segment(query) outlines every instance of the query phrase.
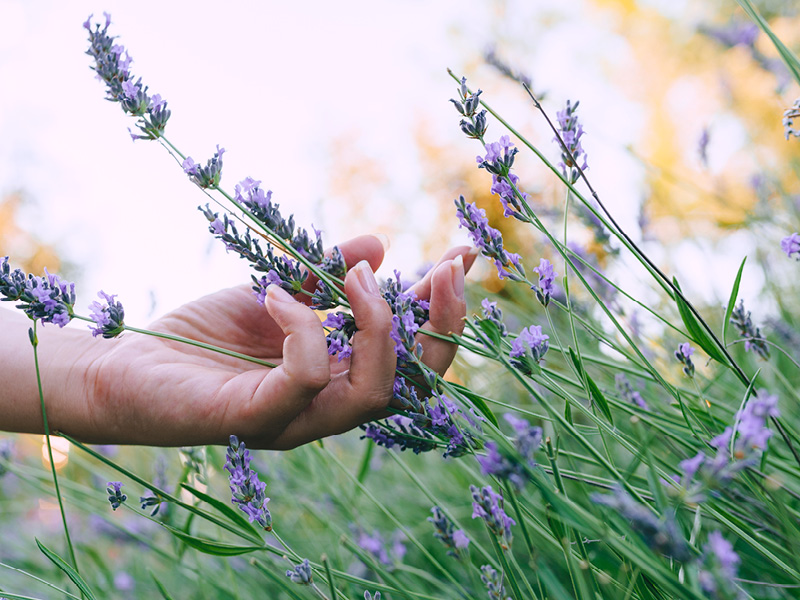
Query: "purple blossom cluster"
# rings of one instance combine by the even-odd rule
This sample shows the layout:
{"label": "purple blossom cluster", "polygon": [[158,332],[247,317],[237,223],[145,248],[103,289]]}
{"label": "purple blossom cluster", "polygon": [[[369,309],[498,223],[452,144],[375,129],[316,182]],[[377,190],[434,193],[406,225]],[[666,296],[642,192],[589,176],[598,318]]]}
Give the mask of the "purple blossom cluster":
{"label": "purple blossom cluster", "polygon": [[521,489],[527,480],[526,473],[526,468],[531,468],[535,466],[534,454],[539,448],[542,438],[542,431],[540,427],[533,426],[526,420],[518,418],[511,414],[507,414],[503,416],[515,431],[514,445],[515,453],[505,452],[495,441],[487,441],[485,445],[486,455],[476,457],[480,465],[482,474],[493,476],[510,481],[517,489]]}
{"label": "purple blossom cluster", "polygon": [[790,235],[785,237],[781,240],[781,250],[786,253],[789,258],[795,258],[796,260],[800,260],[800,233],[795,232]]}
{"label": "purple blossom cluster", "polygon": [[258,273],[265,273],[260,277],[252,276],[254,294],[259,303],[264,304],[268,285],[277,285],[288,292],[294,294],[299,292],[307,277],[307,273],[299,262],[284,255],[276,255],[273,246],[267,241],[265,252],[262,248],[260,242],[252,237],[248,228],[244,235],[240,235],[236,226],[226,214],[221,219],[206,206],[202,211],[209,222],[209,231],[225,244],[226,250],[234,252],[249,262],[251,267]]}
{"label": "purple blossom cluster", "polygon": [[731,313],[730,322],[739,331],[740,337],[745,339],[744,345],[746,351],[752,351],[763,359],[768,359],[770,356],[769,348],[764,337],[761,335],[760,328],[754,325],[751,318],[751,312],[745,310],[743,299],[739,303]]}
{"label": "purple blossom cluster", "polygon": [[458,112],[463,117],[459,124],[462,131],[467,137],[481,140],[486,131],[487,127],[485,110],[477,111],[480,106],[480,101],[479,97],[482,92],[480,89],[475,94],[470,94],[466,84],[466,78],[462,78],[461,83],[458,89],[458,100],[450,99]]}
{"label": "purple blossom cluster", "polygon": [[699,502],[705,500],[707,490],[719,488],[730,481],[738,471],[757,463],[759,452],[764,450],[772,433],[767,424],[768,419],[779,416],[778,397],[760,388],[737,414],[734,427],[728,427],[720,434],[710,441],[710,446],[716,450],[716,454],[711,457],[701,450],[693,457],[679,462],[680,475],[674,478],[686,489],[686,501]]}
{"label": "purple blossom cluster", "polygon": [[142,139],[153,140],[162,136],[171,112],[167,107],[167,103],[158,93],[150,97],[147,86],[143,86],[141,79],[135,80],[130,70],[131,58],[127,50],[122,45],[115,43],[115,37],[108,35],[108,28],[112,19],[108,13],[104,13],[105,25],[95,24],[94,29],[91,22],[92,14],[82,26],[89,32],[90,46],[86,53],[93,58],[95,64],[91,67],[95,72],[97,78],[106,84],[106,100],[118,102],[126,113],[140,118],[136,123],[141,135],[129,131],[133,140]]}
{"label": "purple blossom cluster", "polygon": [[503,319],[503,315],[501,310],[497,305],[497,301],[491,301],[487,298],[484,298],[481,302],[481,310],[484,321],[486,321],[493,324],[501,338],[508,336],[508,331]]}
{"label": "purple blossom cluster", "polygon": [[265,496],[266,483],[260,481],[257,473],[250,468],[251,455],[244,442],[240,442],[236,436],[231,435],[224,468],[229,474],[229,482],[232,495],[232,503],[237,504],[242,511],[246,513],[249,518],[250,522],[256,522],[266,530],[270,532],[272,520],[267,505],[270,499]]}
{"label": "purple blossom cluster", "polygon": [[58,276],[49,273],[45,267],[45,275],[40,277],[25,273],[20,269],[11,270],[7,256],[0,259],[0,294],[2,301],[18,302],[15,308],[21,308],[32,320],[39,320],[43,323],[53,323],[63,328],[73,317],[73,310],[76,299],[74,284],[63,280]]}
{"label": "purple blossom cluster", "polygon": [[639,407],[644,410],[649,410],[649,407],[642,397],[639,391],[635,390],[630,382],[622,372],[615,375],[615,387],[618,395],[624,400]]}
{"label": "purple blossom cluster", "polygon": [[533,287],[537,297],[543,306],[547,306],[554,292],[554,283],[556,275],[553,265],[546,258],[541,258],[539,266],[532,270],[539,275],[538,286]]}
{"label": "purple blossom cluster", "polygon": [[95,326],[90,328],[94,337],[101,335],[106,339],[116,337],[124,331],[124,309],[120,302],[116,300],[116,295],[109,295],[102,291],[97,294],[104,302],[93,301],[89,306],[91,319],[95,322]]}
{"label": "purple blossom cluster", "polygon": [[[580,175],[580,171],[588,169],[587,156],[581,145],[581,138],[585,133],[576,113],[580,102],[572,104],[570,100],[567,100],[565,109],[557,112],[557,120],[561,138],[566,148],[562,147],[560,167],[565,178],[572,184],[576,183]],[[553,139],[558,142],[558,137]]]}
{"label": "purple blossom cluster", "polygon": [[124,484],[120,482],[108,482],[107,487],[108,501],[110,502],[111,506],[114,511],[127,501],[127,495],[121,492],[121,488]]}
{"label": "purple blossom cluster", "polygon": [[519,254],[507,252],[503,247],[502,233],[490,226],[484,209],[480,209],[473,203],[467,203],[462,195],[455,202],[457,209],[456,213],[460,222],[459,226],[467,229],[474,244],[484,256],[494,261],[500,278],[508,278],[514,281],[522,281],[524,277]]}
{"label": "purple blossom cluster", "polygon": [[713,531],[708,536],[700,562],[698,578],[701,587],[711,600],[734,600],[747,597],[735,583],[738,573],[738,567],[741,561],[732,544],[722,536],[721,532]]}
{"label": "purple blossom cluster", "polygon": [[356,330],[355,318],[350,314],[339,311],[337,312],[328,314],[322,324],[324,327],[329,329],[326,338],[328,346],[328,353],[332,356],[337,356],[338,361],[351,356],[352,352],[351,340]]}
{"label": "purple blossom cluster", "polygon": [[592,494],[590,498],[594,503],[607,506],[629,522],[632,528],[649,547],[669,557],[682,562],[689,560],[691,553],[678,525],[672,515],[668,513],[660,518],[646,506],[638,502],[620,487],[616,487],[613,494]]}
{"label": "purple blossom cluster", "polygon": [[292,569],[286,571],[286,576],[294,583],[301,585],[310,585],[313,583],[312,570],[308,559],[304,559],[301,563],[297,565]]}
{"label": "purple blossom cluster", "polygon": [[499,196],[503,208],[505,217],[514,217],[523,221],[527,220],[522,214],[522,205],[517,195],[518,193],[527,203],[529,195],[518,190],[519,177],[510,172],[514,162],[514,158],[518,151],[507,135],[501,137],[498,142],[486,144],[485,148],[486,152],[485,156],[477,156],[476,161],[480,168],[486,169],[492,176],[491,193]]}
{"label": "purple blossom cluster", "polygon": [[732,47],[740,45],[747,46],[752,46],[757,38],[759,30],[757,25],[750,21],[733,20],[725,25],[719,26],[704,25],[700,27],[700,31],[726,47]]}
{"label": "purple blossom cluster", "polygon": [[394,531],[388,543],[379,531],[375,530],[370,534],[361,528],[353,527],[354,535],[357,545],[370,554],[383,565],[387,566],[391,566],[402,561],[407,551],[404,543],[406,538],[405,534],[399,529]]}
{"label": "purple blossom cluster", "polygon": [[488,564],[480,567],[481,573],[480,578],[487,590],[489,599],[492,600],[511,600],[506,592],[503,581],[504,577],[503,573],[496,570]]}
{"label": "purple blossom cluster", "polygon": [[517,523],[505,513],[503,495],[494,492],[491,486],[486,486],[480,489],[471,484],[470,489],[473,500],[473,509],[472,518],[482,518],[491,532],[500,539],[501,547],[508,550],[512,539],[511,526]]}
{"label": "purple blossom cluster", "polygon": [[679,345],[677,350],[674,353],[675,358],[683,365],[683,372],[688,377],[693,377],[695,372],[695,367],[691,358],[694,353],[694,350],[688,342],[686,342]]}
{"label": "purple blossom cluster", "polygon": [[456,558],[461,558],[463,553],[461,551],[467,549],[470,541],[463,529],[456,529],[454,524],[438,506],[434,506],[431,510],[433,516],[426,519],[435,527],[434,536],[444,544],[447,549],[447,554]]}
{"label": "purple blossom cluster", "polygon": [[217,145],[215,154],[208,160],[206,165],[202,166],[194,161],[190,155],[182,162],[182,167],[184,171],[195,184],[204,189],[210,188],[215,190],[220,183],[223,163],[222,157],[226,150]]}
{"label": "purple blossom cluster", "polygon": [[794,129],[794,120],[800,118],[800,97],[794,103],[792,107],[784,111],[782,123],[784,128],[785,137],[787,141],[791,136],[800,137],[800,129]]}
{"label": "purple blossom cluster", "polygon": [[[396,447],[401,451],[410,449],[416,454],[433,450],[439,447],[438,439],[446,443],[444,458],[462,456],[475,446],[474,435],[470,429],[480,431],[480,418],[472,410],[465,412],[443,394],[437,394],[437,401],[432,406],[430,396],[420,400],[415,389],[407,384],[403,377],[396,377],[393,392],[394,399],[407,411],[406,415],[395,415],[381,422],[374,422],[360,427],[365,431],[364,437],[371,439],[377,444],[388,449]],[[455,421],[458,417],[460,425]]]}
{"label": "purple blossom cluster", "polygon": [[419,299],[413,290],[405,290],[403,284],[400,272],[394,271],[395,279],[389,278],[381,285],[381,294],[392,310],[393,314],[390,336],[395,345],[395,353],[398,359],[398,370],[410,374],[416,374],[420,372],[419,362],[422,352],[422,346],[416,341],[415,336],[420,327],[428,320],[430,305],[428,301]]}
{"label": "purple blossom cluster", "polygon": [[522,330],[511,344],[510,359],[511,364],[528,375],[538,371],[541,360],[547,352],[549,348],[549,336],[542,333],[542,326],[531,326]]}

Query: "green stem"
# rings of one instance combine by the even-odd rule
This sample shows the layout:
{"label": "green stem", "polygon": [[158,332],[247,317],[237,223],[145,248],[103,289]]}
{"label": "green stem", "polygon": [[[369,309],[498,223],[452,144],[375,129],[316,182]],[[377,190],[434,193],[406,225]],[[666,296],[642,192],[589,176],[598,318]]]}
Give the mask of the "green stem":
{"label": "green stem", "polygon": [[49,463],[51,468],[54,486],[58,502],[68,549],[72,566],[79,574],[79,569],[70,535],[64,508],[51,446],[50,431],[42,387],[38,351],[37,321],[33,320],[33,328],[29,330],[29,334],[33,349],[37,384],[41,408],[44,432],[45,432]]}

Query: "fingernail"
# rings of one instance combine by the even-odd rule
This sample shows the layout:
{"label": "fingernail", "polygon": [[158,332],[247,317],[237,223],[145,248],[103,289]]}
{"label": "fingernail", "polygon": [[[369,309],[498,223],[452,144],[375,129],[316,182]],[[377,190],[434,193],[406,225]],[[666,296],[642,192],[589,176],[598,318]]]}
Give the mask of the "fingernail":
{"label": "fingernail", "polygon": [[362,260],[356,265],[355,269],[358,280],[362,288],[368,293],[380,297],[380,291],[376,280],[369,264],[366,260]]}
{"label": "fingernail", "polygon": [[279,286],[277,285],[270,285],[267,290],[267,295],[270,301],[284,302],[286,303],[290,302],[294,302],[293,297]]}
{"label": "fingernail", "polygon": [[385,252],[389,250],[390,246],[390,239],[387,235],[380,233],[372,235],[379,240],[382,245]]}
{"label": "fingernail", "polygon": [[465,274],[463,259],[462,255],[458,255],[451,263],[451,269],[452,283],[455,295],[460,300],[464,300]]}
{"label": "fingernail", "polygon": [[479,253],[479,249],[475,247],[471,247],[467,254],[470,258],[476,258]]}

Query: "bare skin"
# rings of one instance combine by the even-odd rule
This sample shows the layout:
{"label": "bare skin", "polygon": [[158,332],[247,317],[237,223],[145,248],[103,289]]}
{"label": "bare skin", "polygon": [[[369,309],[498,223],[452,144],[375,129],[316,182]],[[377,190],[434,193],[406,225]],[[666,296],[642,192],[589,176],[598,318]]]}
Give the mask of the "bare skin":
{"label": "bare skin", "polygon": [[[277,364],[273,369],[185,344],[128,332],[113,340],[94,339],[87,331],[50,325],[38,329],[43,390],[51,429],[65,432],[87,442],[169,446],[223,444],[235,433],[254,448],[286,449],[344,431],[384,415],[391,400],[396,361],[390,336],[392,312],[379,293],[373,272],[383,261],[384,247],[374,236],[362,236],[340,245],[348,265],[354,265],[345,278],[345,288],[357,326],[351,358],[340,361],[328,355],[325,334],[317,313],[276,286],[271,286],[264,307],[256,303],[248,285],[227,289],[187,304],[152,323],[148,329],[205,342]],[[0,389],[0,430],[43,433],[32,352],[27,331],[32,322],[19,311],[0,310],[0,372],[5,383]],[[431,300],[430,321],[423,328],[440,333],[462,332],[465,312],[464,275],[476,257],[466,246],[449,250],[415,289],[420,298]],[[430,367],[443,374],[456,354],[454,344],[418,334],[424,349],[423,358]],[[312,290],[315,282],[311,277],[306,285]]]}

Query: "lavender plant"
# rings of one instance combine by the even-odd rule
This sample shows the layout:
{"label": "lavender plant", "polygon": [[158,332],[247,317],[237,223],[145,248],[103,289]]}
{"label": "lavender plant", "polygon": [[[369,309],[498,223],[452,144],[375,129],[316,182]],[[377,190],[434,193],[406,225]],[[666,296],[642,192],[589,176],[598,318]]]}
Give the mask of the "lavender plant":
{"label": "lavender plant", "polygon": [[[85,472],[108,482],[105,497],[77,477],[65,491],[70,502],[98,515],[133,518],[123,527],[132,540],[131,555],[151,554],[172,565],[171,581],[190,581],[210,597],[306,597],[335,598],[648,599],[794,598],[800,576],[796,547],[800,532],[800,431],[795,403],[800,376],[792,348],[782,348],[756,325],[739,297],[740,269],[725,310],[694,306],[675,279],[667,276],[619,225],[589,181],[577,101],[557,110],[555,123],[526,80],[505,69],[521,81],[534,106],[551,126],[555,142],[545,151],[526,139],[487,104],[487,96],[455,75],[460,131],[480,149],[476,165],[488,174],[504,218],[492,223],[487,209],[461,195],[455,202],[457,221],[502,280],[502,293],[480,301],[480,314],[467,320],[465,334],[440,336],[459,346],[461,368],[446,378],[424,365],[423,338],[431,304],[404,287],[398,271],[378,291],[393,313],[390,337],[398,361],[389,416],[362,425],[360,435],[303,446],[285,454],[252,454],[242,436],[230,435],[225,455],[209,446],[206,478],[188,478],[203,462],[192,449],[174,488],[146,478],[96,449],[70,437]],[[210,234],[251,266],[252,302],[264,304],[270,285],[308,300],[320,312],[330,356],[348,365],[359,330],[342,285],[348,266],[340,249],[325,253],[321,231],[298,228],[256,178],[243,177],[230,194],[222,188],[223,147],[202,165],[164,136],[171,111],[132,74],[129,53],[109,35],[110,16],[102,24],[86,23],[95,73],[106,86],[107,97],[135,120],[133,139],[156,141],[178,158],[186,177],[208,197],[229,207],[224,213],[201,206]],[[128,326],[117,297],[101,292],[88,317],[77,315],[75,287],[50,273],[40,277],[12,270],[5,258],[0,264],[0,294],[33,319],[32,344],[37,322],[65,326],[71,319],[87,320],[95,337],[111,338],[125,333],[160,335]],[[593,256],[569,237],[574,228],[585,226],[596,241],[633,257],[652,281],[647,300],[616,285]],[[566,190],[562,222],[556,224],[523,187],[523,173],[513,173],[523,149],[531,150]],[[73,568],[45,547],[43,551],[87,598],[110,589],[99,570]],[[510,224],[533,227],[543,243],[534,259],[512,251],[502,237]],[[633,303],[663,331],[665,342],[647,347],[626,311]],[[0,467],[45,486],[43,470],[18,464],[4,453]],[[169,339],[274,367],[260,359],[170,335]],[[153,572],[141,594],[173,596]],[[799,253],[794,233],[775,246],[792,259]],[[723,40],[729,45],[753,43],[750,29]],[[142,489],[140,512],[121,490]],[[739,335],[743,352],[726,339],[729,324]],[[85,544],[77,546],[80,558],[99,562]],[[136,533],[134,522],[154,527],[146,534]],[[569,208],[572,201],[582,207],[576,220]]]}

